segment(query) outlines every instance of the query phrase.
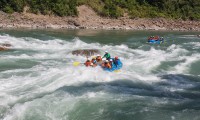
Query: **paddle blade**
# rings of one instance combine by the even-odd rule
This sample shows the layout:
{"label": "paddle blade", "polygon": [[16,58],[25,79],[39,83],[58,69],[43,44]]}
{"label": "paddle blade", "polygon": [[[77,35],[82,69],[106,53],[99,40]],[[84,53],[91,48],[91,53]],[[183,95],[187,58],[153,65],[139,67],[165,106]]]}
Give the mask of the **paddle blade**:
{"label": "paddle blade", "polygon": [[80,62],[73,62],[74,67],[75,66],[79,66],[80,64]]}
{"label": "paddle blade", "polygon": [[119,70],[114,70],[114,72],[122,72]]}

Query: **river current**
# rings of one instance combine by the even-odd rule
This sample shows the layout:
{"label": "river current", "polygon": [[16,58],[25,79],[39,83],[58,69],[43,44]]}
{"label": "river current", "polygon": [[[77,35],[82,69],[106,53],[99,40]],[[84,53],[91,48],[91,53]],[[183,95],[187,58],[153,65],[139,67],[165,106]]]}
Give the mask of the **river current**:
{"label": "river current", "polygon": [[[91,30],[0,30],[0,44],[7,43],[11,44],[10,50],[0,52],[0,119],[5,120],[200,120],[200,38],[197,37],[198,32],[175,32],[149,31]],[[72,55],[71,51],[79,49],[97,49],[101,51],[101,55],[108,50],[112,57],[118,56],[123,63],[123,68],[118,72],[109,72],[103,71],[101,67],[91,68],[87,68],[83,65],[73,66],[73,62],[77,61],[82,63],[87,59],[83,56],[78,56]],[[147,44],[147,38],[152,35],[159,35],[165,37],[165,42],[161,44]]]}

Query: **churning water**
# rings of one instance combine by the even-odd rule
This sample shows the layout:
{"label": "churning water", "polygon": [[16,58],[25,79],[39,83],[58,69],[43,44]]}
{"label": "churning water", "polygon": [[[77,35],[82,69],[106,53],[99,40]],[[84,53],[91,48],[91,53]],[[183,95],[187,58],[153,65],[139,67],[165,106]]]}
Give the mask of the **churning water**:
{"label": "churning water", "polygon": [[[27,30],[0,30],[0,44],[5,43],[11,44],[10,50],[0,52],[0,119],[5,120],[200,120],[200,38],[195,36],[199,33],[191,32],[159,32],[137,31],[107,31],[77,30],[57,31]],[[102,56],[105,50],[109,51],[113,57],[118,55],[123,63],[123,67],[120,72],[109,72],[103,71],[100,67],[92,68],[87,68],[81,65],[77,66],[73,66],[73,61],[83,62],[87,59],[83,56],[78,56],[72,55],[72,51],[79,49],[99,49]],[[146,43],[147,37],[152,35],[158,35],[163,36],[167,40],[162,44],[150,44]]]}

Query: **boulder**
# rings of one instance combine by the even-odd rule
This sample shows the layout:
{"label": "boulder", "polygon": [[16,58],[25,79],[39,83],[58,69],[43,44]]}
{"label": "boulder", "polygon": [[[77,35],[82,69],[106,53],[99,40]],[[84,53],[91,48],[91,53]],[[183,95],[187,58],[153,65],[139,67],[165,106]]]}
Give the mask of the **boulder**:
{"label": "boulder", "polygon": [[75,20],[69,20],[67,21],[69,25],[73,25],[77,27],[81,26],[79,22]]}
{"label": "boulder", "polygon": [[0,51],[8,50],[8,47],[11,47],[12,45],[7,43],[4,43],[0,44]]}
{"label": "boulder", "polygon": [[1,46],[0,47],[0,51],[8,50],[9,49]]}
{"label": "boulder", "polygon": [[11,47],[12,45],[8,43],[3,43],[1,44],[0,45],[0,46],[7,47]]}
{"label": "boulder", "polygon": [[74,55],[78,55],[77,56],[79,55],[84,56],[90,56],[98,54],[100,54],[100,51],[96,49],[78,49],[80,50],[76,50],[72,51],[73,56]]}

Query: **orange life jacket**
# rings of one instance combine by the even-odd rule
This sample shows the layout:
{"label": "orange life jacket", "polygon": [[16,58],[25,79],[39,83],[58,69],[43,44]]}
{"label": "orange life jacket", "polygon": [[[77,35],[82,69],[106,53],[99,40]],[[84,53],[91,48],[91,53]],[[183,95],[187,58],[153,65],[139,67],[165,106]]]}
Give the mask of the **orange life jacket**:
{"label": "orange life jacket", "polygon": [[105,63],[104,66],[105,67],[110,69],[111,67],[110,63],[105,64],[107,63]]}
{"label": "orange life jacket", "polygon": [[112,61],[109,62],[109,63],[112,68]]}
{"label": "orange life jacket", "polygon": [[157,40],[159,39],[159,36],[155,36],[154,39]]}
{"label": "orange life jacket", "polygon": [[91,64],[91,62],[89,61],[87,61],[84,63],[86,67],[90,66]]}
{"label": "orange life jacket", "polygon": [[96,61],[98,62],[102,61],[102,58],[99,56],[97,56]]}

